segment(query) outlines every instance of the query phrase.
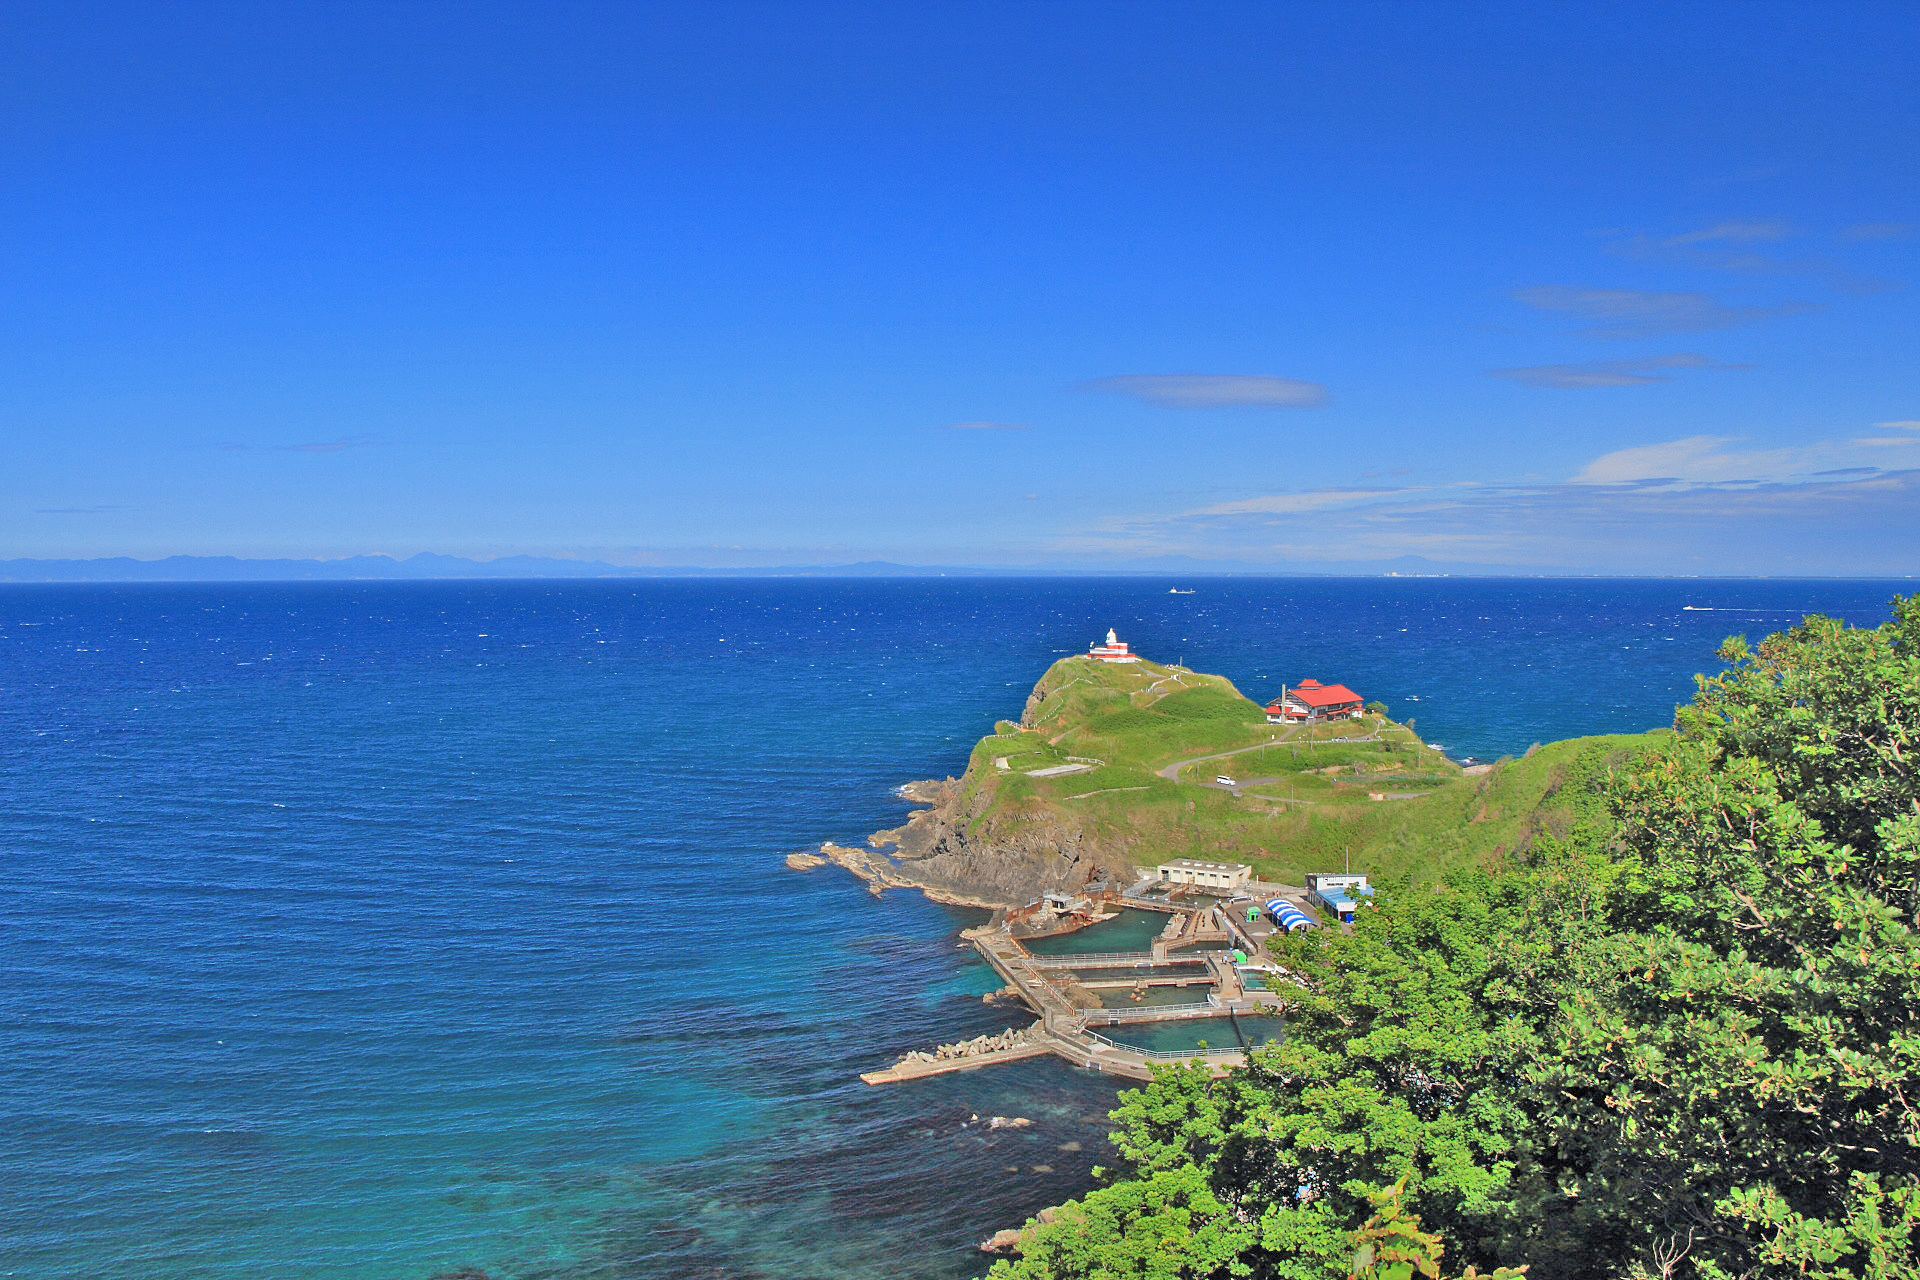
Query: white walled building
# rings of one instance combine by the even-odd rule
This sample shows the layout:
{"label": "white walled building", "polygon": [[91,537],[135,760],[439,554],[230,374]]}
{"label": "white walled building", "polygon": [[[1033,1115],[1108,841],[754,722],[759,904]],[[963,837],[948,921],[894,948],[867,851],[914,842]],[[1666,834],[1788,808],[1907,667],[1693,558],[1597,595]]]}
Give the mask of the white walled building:
{"label": "white walled building", "polygon": [[1245,888],[1253,874],[1253,866],[1245,864],[1231,864],[1193,859],[1181,858],[1159,864],[1155,870],[1162,881],[1228,892],[1235,892]]}

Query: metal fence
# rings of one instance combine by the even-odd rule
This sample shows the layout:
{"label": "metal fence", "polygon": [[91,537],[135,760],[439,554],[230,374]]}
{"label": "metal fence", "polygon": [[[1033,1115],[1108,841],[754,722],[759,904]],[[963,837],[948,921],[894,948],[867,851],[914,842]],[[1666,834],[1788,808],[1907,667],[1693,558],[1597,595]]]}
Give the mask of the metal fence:
{"label": "metal fence", "polygon": [[1029,962],[1039,968],[1079,968],[1170,965],[1175,964],[1205,964],[1206,960],[1203,955],[1169,953],[1165,959],[1156,961],[1150,953],[1086,953],[1065,955],[1027,955]]}
{"label": "metal fence", "polygon": [[1128,1008],[1117,1007],[1083,1011],[1087,1021],[1111,1025],[1142,1022],[1167,1021],[1199,1017],[1223,1015],[1226,1011],[1210,1000],[1206,1001]]}
{"label": "metal fence", "polygon": [[1219,1060],[1244,1057],[1245,1051],[1242,1047],[1181,1050],[1168,1051],[1144,1049],[1116,1041],[1089,1030],[1081,1033],[1088,1038],[1123,1052],[1137,1054],[1150,1060],[1174,1062],[1186,1062],[1194,1059],[1209,1060]]}

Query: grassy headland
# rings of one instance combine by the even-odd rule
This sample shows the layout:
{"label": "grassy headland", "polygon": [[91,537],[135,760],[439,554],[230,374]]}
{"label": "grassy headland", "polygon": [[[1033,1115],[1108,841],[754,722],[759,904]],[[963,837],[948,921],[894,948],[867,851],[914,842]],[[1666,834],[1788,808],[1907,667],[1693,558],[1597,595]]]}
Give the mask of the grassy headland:
{"label": "grassy headland", "polygon": [[[975,747],[956,794],[942,807],[955,835],[974,848],[991,847],[1024,829],[1068,830],[1107,859],[1142,867],[1178,855],[1250,863],[1266,878],[1296,883],[1305,871],[1339,869],[1349,857],[1354,871],[1423,879],[1456,862],[1523,850],[1543,834],[1565,836],[1581,825],[1603,821],[1597,797],[1606,773],[1644,750],[1655,735],[1622,735],[1555,742],[1471,777],[1401,724],[1377,714],[1309,729],[1268,724],[1263,710],[1224,678],[1146,661],[1121,665],[1072,656],[1054,663],[1036,686],[1019,723],[1004,721]],[[1225,752],[1240,754],[1186,765],[1169,778],[1162,772],[1181,761]],[[1033,777],[1035,771],[1098,761],[1083,771]],[[1211,784],[1219,773],[1234,777],[1239,793]]]}

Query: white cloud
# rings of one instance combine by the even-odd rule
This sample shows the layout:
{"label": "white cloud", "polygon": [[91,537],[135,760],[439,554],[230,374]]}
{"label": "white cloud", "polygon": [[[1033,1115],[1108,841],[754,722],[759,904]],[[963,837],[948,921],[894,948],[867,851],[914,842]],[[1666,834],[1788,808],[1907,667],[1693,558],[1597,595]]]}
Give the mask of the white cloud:
{"label": "white cloud", "polygon": [[1874,423],[1877,427],[1920,431],[1920,420],[1896,420]]}
{"label": "white cloud", "polygon": [[[1094,556],[1176,555],[1275,566],[1355,565],[1409,556],[1491,569],[1637,573],[1912,573],[1911,546],[1920,545],[1920,471],[1851,465],[1809,470],[1817,462],[1861,457],[1844,441],[1827,441],[1800,449],[1742,450],[1726,437],[1698,437],[1609,453],[1589,464],[1579,482],[1463,482],[1436,488],[1267,495],[1168,515],[1117,517],[1057,543],[1057,551]],[[1786,479],[1749,479],[1766,471]]]}
{"label": "white cloud", "polygon": [[1537,286],[1514,291],[1512,297],[1528,306],[1601,322],[1598,326],[1582,331],[1589,336],[1609,339],[1643,337],[1669,333],[1715,330],[1815,310],[1818,304],[1790,301],[1769,306],[1742,306],[1725,304],[1706,293],[1580,288],[1568,286]]}
{"label": "white cloud", "polygon": [[1755,468],[1748,463],[1753,456],[1733,453],[1723,447],[1734,442],[1730,437],[1698,436],[1678,440],[1617,450],[1593,459],[1571,482],[1581,484],[1613,484],[1664,480],[1718,482],[1752,478]]}
{"label": "white cloud", "polygon": [[948,424],[945,429],[954,430],[997,431],[1026,430],[1031,429],[1029,424],[986,421],[970,421]]}
{"label": "white cloud", "polygon": [[1671,380],[1671,375],[1663,371],[1677,369],[1746,369],[1752,366],[1719,362],[1699,353],[1674,353],[1638,359],[1543,365],[1489,370],[1490,375],[1537,387],[1563,389],[1586,389],[1642,385]]}
{"label": "white cloud", "polygon": [[1886,455],[1861,454],[1862,449],[1920,445],[1920,436],[1815,440],[1801,445],[1756,449],[1738,448],[1739,438],[1704,435],[1612,451],[1590,461],[1570,482],[1581,485],[1631,485],[1675,488],[1805,484],[1838,474],[1879,474]]}
{"label": "white cloud", "polygon": [[[1816,277],[1828,287],[1844,293],[1871,293],[1899,287],[1894,281],[1856,275],[1825,255],[1780,256],[1754,247],[1797,237],[1800,233],[1784,221],[1724,221],[1699,230],[1664,237],[1644,234],[1629,235],[1615,240],[1606,247],[1613,254],[1630,259],[1671,262],[1695,268],[1755,275],[1799,275]],[[1900,229],[1894,224],[1875,224],[1898,234]],[[1843,233],[1842,240],[1874,237],[1849,236]]]}
{"label": "white cloud", "polygon": [[1080,391],[1125,394],[1162,408],[1319,408],[1330,402],[1326,387],[1318,383],[1269,375],[1226,375],[1172,374],[1164,375],[1121,375],[1094,379],[1078,385]]}
{"label": "white cloud", "polygon": [[1204,508],[1188,514],[1196,516],[1255,514],[1289,514],[1366,501],[1406,491],[1390,489],[1348,489],[1344,490],[1324,490],[1264,496],[1224,503]]}

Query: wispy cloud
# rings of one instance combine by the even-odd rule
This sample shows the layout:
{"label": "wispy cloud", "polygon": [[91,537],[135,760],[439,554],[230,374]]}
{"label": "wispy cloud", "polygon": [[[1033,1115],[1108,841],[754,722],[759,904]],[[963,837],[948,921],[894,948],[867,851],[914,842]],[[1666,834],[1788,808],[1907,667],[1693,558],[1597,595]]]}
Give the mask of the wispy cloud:
{"label": "wispy cloud", "polygon": [[1571,479],[1574,484],[1725,483],[1731,481],[1754,481],[1774,468],[1774,459],[1728,451],[1732,438],[1705,435],[1612,451],[1593,460]]}
{"label": "wispy cloud", "polygon": [[1764,220],[1722,221],[1709,227],[1667,236],[1641,234],[1619,237],[1607,246],[1611,253],[1634,260],[1664,261],[1695,268],[1755,275],[1798,275],[1815,277],[1829,288],[1846,293],[1872,293],[1898,287],[1895,282],[1856,274],[1829,257],[1817,254],[1783,256],[1758,249],[1803,235],[1787,222]]}
{"label": "wispy cloud", "polygon": [[[1591,461],[1571,482],[1577,484],[1611,484],[1709,486],[1804,483],[1819,475],[1831,475],[1843,470],[1876,470],[1853,451],[1864,444],[1920,446],[1920,436],[1894,438],[1886,441],[1826,440],[1793,446],[1757,449],[1740,447],[1738,438],[1705,435],[1612,451]],[[1920,448],[1908,462],[1920,462]]]}
{"label": "wispy cloud", "polygon": [[1010,431],[1031,429],[1029,424],[1019,423],[1008,423],[989,421],[969,421],[948,424],[942,429],[951,430],[984,431]]}
{"label": "wispy cloud", "polygon": [[1609,339],[1637,338],[1672,333],[1722,329],[1818,309],[1818,304],[1791,301],[1767,306],[1743,306],[1726,304],[1706,293],[1580,288],[1568,286],[1539,286],[1515,290],[1511,296],[1527,306],[1600,322],[1597,326],[1582,331],[1588,336]]}
{"label": "wispy cloud", "polygon": [[1759,274],[1779,274],[1830,269],[1832,264],[1813,260],[1795,261],[1758,251],[1752,246],[1777,243],[1796,236],[1795,229],[1782,221],[1725,221],[1703,228],[1672,235],[1635,234],[1618,237],[1606,246],[1611,254],[1631,259],[1673,262],[1700,268]]}
{"label": "wispy cloud", "polygon": [[1786,239],[1794,234],[1794,229],[1787,223],[1776,221],[1724,221],[1710,227],[1669,237],[1662,242],[1667,248],[1718,242],[1746,243],[1774,242]]}
{"label": "wispy cloud", "polygon": [[335,441],[304,443],[280,446],[280,450],[307,453],[331,453],[361,447],[372,447],[376,442],[366,438],[353,438]]}
{"label": "wispy cloud", "polygon": [[33,511],[38,514],[96,514],[119,511],[130,510],[130,506],[118,504],[98,504],[100,505],[48,508],[37,508]]}
{"label": "wispy cloud", "polygon": [[1699,353],[1674,353],[1636,359],[1530,366],[1489,370],[1489,374],[1535,387],[1565,389],[1586,389],[1643,385],[1672,380],[1670,371],[1680,369],[1725,370],[1749,369],[1750,365],[1719,362]]}
{"label": "wispy cloud", "polygon": [[[1885,437],[1862,437],[1854,439],[1851,444],[1875,448],[1903,448],[1920,444],[1920,435],[1898,435]],[[1896,420],[1875,423],[1876,428],[1920,432],[1920,420]]]}
{"label": "wispy cloud", "polygon": [[1912,454],[1876,454],[1847,439],[1827,439],[1790,447],[1755,447],[1728,436],[1701,436],[1605,452],[1564,481],[1485,480],[1421,487],[1328,489],[1261,495],[1165,514],[1117,517],[1062,542],[1058,550],[1094,555],[1183,555],[1273,564],[1347,563],[1413,555],[1492,567],[1583,566],[1601,572],[1912,572],[1907,548],[1920,541],[1920,438],[1908,439]]}
{"label": "wispy cloud", "polygon": [[1319,383],[1268,375],[1229,375],[1169,374],[1165,375],[1122,375],[1094,379],[1078,384],[1078,391],[1123,394],[1162,408],[1212,408],[1312,409],[1331,402],[1326,388]]}
{"label": "wispy cloud", "polygon": [[1370,489],[1329,489],[1265,496],[1229,502],[1203,508],[1192,514],[1200,516],[1252,514],[1289,514],[1363,502],[1414,491],[1409,489],[1374,488]]}

